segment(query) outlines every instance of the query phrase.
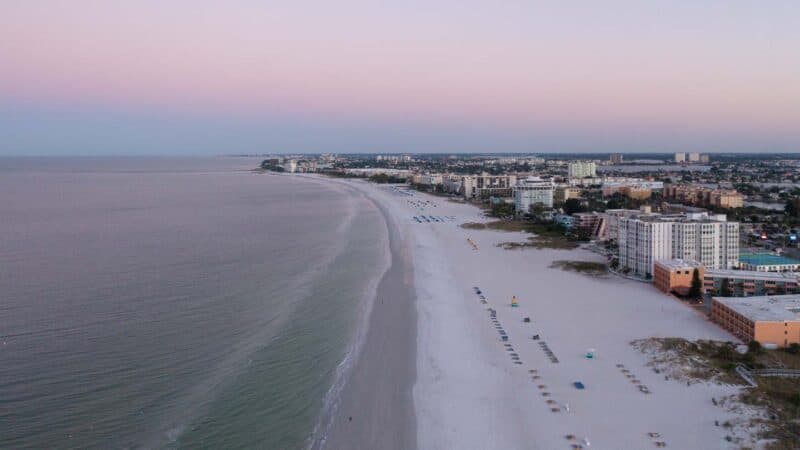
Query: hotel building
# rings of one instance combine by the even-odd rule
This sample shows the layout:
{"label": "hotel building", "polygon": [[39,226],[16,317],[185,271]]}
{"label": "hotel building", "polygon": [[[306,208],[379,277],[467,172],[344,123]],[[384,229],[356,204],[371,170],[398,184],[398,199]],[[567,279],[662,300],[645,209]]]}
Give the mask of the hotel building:
{"label": "hotel building", "polygon": [[728,269],[737,266],[739,253],[739,224],[735,222],[728,222],[724,215],[710,215],[702,213],[665,216],[658,214],[642,214],[626,217],[620,217],[617,227],[619,251],[619,269],[626,269],[638,275],[645,276],[653,274],[655,260],[678,259],[697,261],[710,269]]}

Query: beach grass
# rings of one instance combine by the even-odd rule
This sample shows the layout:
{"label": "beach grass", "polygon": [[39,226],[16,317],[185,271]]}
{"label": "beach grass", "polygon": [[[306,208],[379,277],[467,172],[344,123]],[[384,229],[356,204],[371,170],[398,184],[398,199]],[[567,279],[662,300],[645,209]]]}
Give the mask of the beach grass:
{"label": "beach grass", "polygon": [[[650,365],[656,371],[681,381],[692,382],[711,382],[742,385],[743,381],[734,370],[740,364],[757,369],[778,367],[792,369],[800,368],[800,354],[794,353],[784,350],[766,350],[756,347],[743,354],[737,353],[735,343],[712,341],[690,341],[680,338],[651,338],[632,342],[633,346],[651,355]],[[768,417],[752,419],[751,425],[759,425],[761,429],[760,438],[774,440],[764,448],[775,450],[795,448],[800,437],[800,382],[795,378],[767,377],[754,376],[758,386],[743,390],[738,399],[744,404],[759,407],[766,411]]]}
{"label": "beach grass", "polygon": [[598,262],[580,261],[558,260],[552,262],[550,266],[552,268],[559,268],[566,271],[570,271],[584,274],[595,277],[600,277],[606,275],[608,272],[608,266],[604,263]]}
{"label": "beach grass", "polygon": [[470,222],[462,224],[462,228],[470,229],[483,230],[487,229],[492,230],[512,232],[533,232],[532,224],[520,221],[512,220],[497,220],[484,223],[476,222]]}
{"label": "beach grass", "polygon": [[564,234],[563,228],[555,224],[543,223],[536,223],[517,220],[497,220],[484,223],[474,222],[465,223],[461,225],[462,228],[478,230],[493,230],[511,232],[521,232],[533,234],[526,242],[504,242],[497,245],[500,247],[511,250],[531,248],[536,249],[557,249],[570,250],[578,247],[579,243],[572,240]]}

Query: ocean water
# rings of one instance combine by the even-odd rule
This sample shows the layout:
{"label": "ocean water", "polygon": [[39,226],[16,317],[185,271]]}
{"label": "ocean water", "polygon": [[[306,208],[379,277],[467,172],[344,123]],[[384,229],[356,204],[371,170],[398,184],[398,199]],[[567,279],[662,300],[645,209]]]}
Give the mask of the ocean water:
{"label": "ocean water", "polygon": [[388,261],[385,223],[379,210],[366,199],[335,184],[284,176],[250,173],[259,160],[240,158],[19,158],[0,158],[0,448],[303,448],[308,445],[323,410],[331,405],[364,313]]}

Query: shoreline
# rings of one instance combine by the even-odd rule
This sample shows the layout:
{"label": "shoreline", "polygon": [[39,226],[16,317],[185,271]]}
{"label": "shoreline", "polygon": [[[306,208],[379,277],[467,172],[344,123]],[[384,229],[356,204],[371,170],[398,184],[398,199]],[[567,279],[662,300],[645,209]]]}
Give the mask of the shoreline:
{"label": "shoreline", "polygon": [[411,258],[407,237],[402,234],[393,214],[380,199],[375,198],[376,191],[348,182],[341,183],[369,198],[380,211],[387,226],[390,263],[388,268],[379,281],[370,310],[365,314],[366,328],[362,341],[356,344],[353,365],[345,375],[344,384],[339,396],[333,400],[335,404],[322,420],[330,425],[326,432],[312,448],[327,449],[416,449],[417,435],[412,390],[416,380],[416,359],[417,319]]}

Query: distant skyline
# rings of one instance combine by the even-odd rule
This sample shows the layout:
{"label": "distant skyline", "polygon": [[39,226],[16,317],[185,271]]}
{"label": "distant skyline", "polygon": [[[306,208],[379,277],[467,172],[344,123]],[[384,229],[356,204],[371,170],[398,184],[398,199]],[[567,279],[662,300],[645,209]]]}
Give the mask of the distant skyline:
{"label": "distant skyline", "polygon": [[800,3],[793,1],[651,1],[561,2],[464,0],[374,2],[365,0],[266,2],[253,0],[211,1],[4,0],[0,9],[0,155],[199,155],[249,153],[299,153],[622,152],[800,152]]}

